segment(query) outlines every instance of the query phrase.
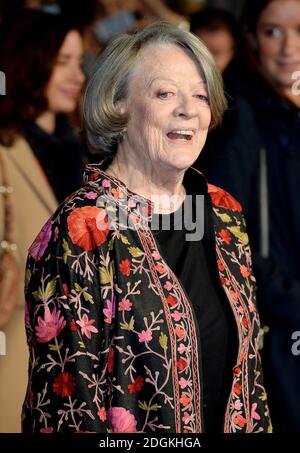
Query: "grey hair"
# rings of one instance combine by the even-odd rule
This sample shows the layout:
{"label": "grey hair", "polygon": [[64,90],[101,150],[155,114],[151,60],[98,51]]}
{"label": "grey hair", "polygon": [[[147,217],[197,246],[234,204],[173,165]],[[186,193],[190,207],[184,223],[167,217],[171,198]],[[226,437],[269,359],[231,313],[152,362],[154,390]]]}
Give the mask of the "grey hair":
{"label": "grey hair", "polygon": [[129,81],[132,70],[136,62],[140,50],[148,44],[169,45],[175,45],[181,48],[195,61],[206,83],[212,118],[210,128],[217,126],[221,122],[224,111],[227,107],[227,102],[224,95],[222,77],[216,65],[212,56],[200,39],[191,33],[164,22],[156,22],[133,34],[121,34],[114,38],[108,45],[97,61],[94,71],[87,85],[84,98],[83,109],[83,118],[89,144],[92,150],[98,151],[105,156],[112,156],[116,154],[118,144],[122,139],[122,133],[126,128],[128,117],[119,112],[117,106],[119,101],[127,99]]}

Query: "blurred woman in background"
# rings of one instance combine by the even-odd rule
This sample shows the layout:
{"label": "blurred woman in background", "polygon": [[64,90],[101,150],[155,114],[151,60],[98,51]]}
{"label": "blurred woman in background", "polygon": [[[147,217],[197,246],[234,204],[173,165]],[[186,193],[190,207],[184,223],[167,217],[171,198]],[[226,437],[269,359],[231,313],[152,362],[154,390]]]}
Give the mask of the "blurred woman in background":
{"label": "blurred woman in background", "polygon": [[271,414],[275,432],[300,432],[300,390],[299,386],[300,362],[296,345],[297,333],[300,329],[300,273],[299,258],[300,242],[299,238],[300,222],[299,200],[300,196],[300,100],[297,73],[300,69],[300,0],[252,0],[247,2],[245,14],[248,47],[254,64],[248,78],[237,86],[236,107],[226,118],[219,144],[220,158],[212,164],[209,174],[211,181],[222,186],[233,194],[243,205],[254,255],[254,264],[258,285],[258,303],[268,332],[265,337],[264,356],[265,383],[268,394]]}
{"label": "blurred woman in background", "polygon": [[[80,186],[83,167],[82,148],[65,115],[75,111],[85,78],[81,68],[83,53],[82,39],[79,31],[69,26],[58,17],[37,11],[26,11],[19,17],[11,31],[7,32],[0,53],[1,70],[6,74],[6,96],[1,96],[0,107],[0,149],[1,169],[0,184],[3,188],[3,194],[9,187],[10,196],[9,207],[3,196],[0,205],[0,239],[2,247],[6,248],[12,246],[4,240],[7,233],[5,229],[6,210],[10,209],[9,236],[13,238],[16,259],[21,270],[17,299],[10,301],[10,306],[0,307],[0,326],[6,336],[6,356],[0,356],[0,397],[1,405],[0,432],[14,432],[20,430],[20,411],[26,384],[27,357],[24,324],[23,272],[28,247],[45,221],[61,201]],[[0,290],[3,283],[0,277]],[[15,311],[13,305],[18,306]]]}

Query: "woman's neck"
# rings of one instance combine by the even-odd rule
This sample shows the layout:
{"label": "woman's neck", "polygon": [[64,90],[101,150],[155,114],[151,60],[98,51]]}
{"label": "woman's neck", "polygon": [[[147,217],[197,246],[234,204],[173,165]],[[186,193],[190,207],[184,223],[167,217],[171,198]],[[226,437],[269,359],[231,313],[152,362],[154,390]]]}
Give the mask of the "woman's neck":
{"label": "woman's neck", "polygon": [[49,111],[46,111],[36,118],[36,123],[44,130],[49,134],[53,134],[55,130],[56,124],[56,116],[53,112]]}
{"label": "woman's neck", "polygon": [[170,213],[176,211],[182,204],[184,200],[186,192],[182,183],[184,172],[174,176],[171,171],[169,175],[163,170],[149,164],[139,167],[136,161],[128,157],[124,158],[124,154],[120,150],[105,173],[122,181],[131,192],[136,193],[152,201],[155,213]]}

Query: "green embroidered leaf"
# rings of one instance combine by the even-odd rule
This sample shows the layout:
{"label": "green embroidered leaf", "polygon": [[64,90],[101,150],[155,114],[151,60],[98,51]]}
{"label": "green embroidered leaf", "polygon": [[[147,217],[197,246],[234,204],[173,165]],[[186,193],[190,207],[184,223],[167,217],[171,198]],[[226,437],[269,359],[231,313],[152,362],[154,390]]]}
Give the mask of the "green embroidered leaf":
{"label": "green embroidered leaf", "polygon": [[114,238],[113,238],[109,241],[108,246],[108,248],[110,251],[113,250],[114,242]]}
{"label": "green embroidered leaf", "polygon": [[94,304],[94,301],[92,295],[88,294],[90,293],[84,292],[83,293],[83,294],[85,301],[90,302],[92,304]]}
{"label": "green embroidered leaf", "polygon": [[138,401],[138,407],[143,410],[148,410],[148,406],[146,402],[144,401],[145,402]]}
{"label": "green embroidered leaf", "polygon": [[219,216],[223,222],[228,223],[232,220],[230,216],[227,214],[220,214]]}
{"label": "green embroidered leaf", "polygon": [[67,264],[67,261],[68,255],[69,254],[65,253],[63,255],[63,260],[64,264]]}
{"label": "green embroidered leaf", "polygon": [[240,227],[228,227],[228,230],[236,237],[245,245],[247,245],[249,241],[247,233],[243,232],[241,232]]}
{"label": "green embroidered leaf", "polygon": [[161,406],[157,404],[153,404],[155,405],[150,406],[149,410],[157,411],[157,410],[161,408]]}
{"label": "green embroidered leaf", "polygon": [[144,255],[144,251],[143,253],[138,247],[130,247],[128,248],[130,255],[131,253],[132,257],[136,258],[141,256]]}
{"label": "green embroidered leaf", "polygon": [[57,277],[54,277],[47,285],[45,291],[45,296],[46,300],[50,299],[54,294],[56,290],[56,283]]}
{"label": "green embroidered leaf", "polygon": [[58,344],[60,345],[53,344],[49,344],[48,346],[51,351],[60,351],[61,347],[62,349],[63,344],[63,340]]}
{"label": "green embroidered leaf", "polygon": [[161,333],[159,339],[159,343],[163,350],[164,348],[164,351],[167,347],[168,339],[166,335],[162,332]]}
{"label": "green embroidered leaf", "polygon": [[41,290],[41,288],[37,289],[39,290],[33,292],[32,294],[34,298],[37,302],[41,300],[43,300],[43,294]]}
{"label": "green embroidered leaf", "polygon": [[31,277],[32,273],[30,269],[27,269],[25,273],[25,283],[26,287],[27,287]]}
{"label": "green embroidered leaf", "polygon": [[106,268],[102,267],[99,268],[100,283],[104,285],[108,284],[111,280],[111,278],[110,274]]}
{"label": "green embroidered leaf", "polygon": [[131,330],[135,330],[134,329],[135,320],[133,316],[132,316],[128,325],[128,330],[133,331]]}
{"label": "green embroidered leaf", "polygon": [[120,236],[122,243],[127,244],[125,245],[129,245],[130,244],[126,236],[121,234]]}
{"label": "green embroidered leaf", "polygon": [[81,292],[82,291],[82,287],[77,283],[75,281],[74,285],[76,292]]}
{"label": "green embroidered leaf", "polygon": [[78,341],[78,343],[81,348],[85,348],[85,346],[83,342],[82,341]]}
{"label": "green embroidered leaf", "polygon": [[265,401],[267,400],[267,396],[265,392],[263,392],[259,398],[260,400]]}
{"label": "green embroidered leaf", "polygon": [[64,238],[63,240],[63,248],[66,253],[71,252],[70,248],[69,247],[68,243]]}
{"label": "green embroidered leaf", "polygon": [[121,321],[120,326],[120,328],[123,330],[127,330],[131,331],[135,329],[134,328],[135,320],[133,316],[132,316],[129,323],[122,323]]}

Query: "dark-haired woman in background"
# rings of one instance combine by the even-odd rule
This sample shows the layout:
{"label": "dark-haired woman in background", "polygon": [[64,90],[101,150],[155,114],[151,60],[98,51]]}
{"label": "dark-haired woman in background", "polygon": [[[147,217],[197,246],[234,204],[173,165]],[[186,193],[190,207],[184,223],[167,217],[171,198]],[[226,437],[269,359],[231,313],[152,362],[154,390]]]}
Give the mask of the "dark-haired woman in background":
{"label": "dark-haired woman in background", "polygon": [[[13,237],[17,246],[16,257],[22,270],[24,266],[28,247],[45,221],[61,201],[80,186],[83,166],[82,148],[65,116],[75,111],[85,78],[81,68],[83,52],[82,40],[79,31],[64,24],[59,17],[36,11],[26,11],[19,17],[11,31],[7,32],[0,53],[1,70],[5,73],[7,82],[6,95],[1,97],[0,108],[0,157],[5,173],[7,184],[12,187]],[[25,388],[27,356],[23,320],[24,316],[23,271],[20,280],[20,288],[16,302],[17,309],[11,312],[10,320],[6,315],[2,318],[0,309],[0,324],[7,323],[1,328],[6,336],[6,356],[0,356],[0,399],[1,403],[0,432],[12,432],[20,430],[20,411]],[[2,246],[11,246],[4,241],[4,204],[1,198],[0,209],[0,239]]]}
{"label": "dark-haired woman in background", "polygon": [[265,336],[264,347],[264,371],[274,432],[300,432],[300,361],[297,348],[298,333],[300,329],[300,279],[299,250],[300,212],[299,208],[300,188],[300,98],[298,92],[299,83],[295,78],[300,68],[300,0],[250,0],[245,13],[248,41],[254,66],[247,79],[237,88],[236,107],[227,118],[219,144],[220,156],[212,165],[210,179],[232,193],[243,204],[254,257],[255,272],[258,282],[258,303],[262,317],[269,331]]}

